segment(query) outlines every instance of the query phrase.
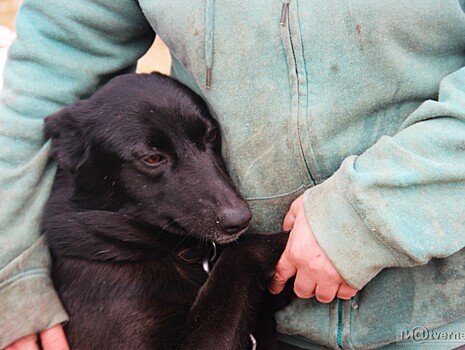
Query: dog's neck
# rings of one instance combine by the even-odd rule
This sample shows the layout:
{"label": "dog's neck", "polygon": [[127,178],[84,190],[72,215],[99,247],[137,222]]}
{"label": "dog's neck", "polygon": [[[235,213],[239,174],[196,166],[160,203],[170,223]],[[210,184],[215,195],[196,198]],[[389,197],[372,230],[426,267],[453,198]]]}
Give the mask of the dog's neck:
{"label": "dog's neck", "polygon": [[[53,191],[46,209],[47,213],[44,217],[43,228],[46,232],[49,243],[52,247],[55,255],[65,256],[95,261],[139,261],[160,259],[171,256],[181,263],[201,262],[210,253],[211,244],[191,237],[170,233],[166,229],[145,224],[139,219],[134,218],[137,210],[118,210],[118,204],[107,198],[101,202],[112,203],[112,207],[103,207],[92,201],[85,201],[85,192],[76,193],[75,179],[61,169],[58,170],[56,182],[61,182],[60,191]],[[94,192],[90,197],[99,198]]]}

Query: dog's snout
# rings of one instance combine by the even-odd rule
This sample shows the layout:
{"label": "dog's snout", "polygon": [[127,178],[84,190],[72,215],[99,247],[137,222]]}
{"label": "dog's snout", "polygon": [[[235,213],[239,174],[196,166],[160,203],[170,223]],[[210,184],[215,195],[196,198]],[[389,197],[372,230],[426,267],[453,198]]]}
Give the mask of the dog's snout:
{"label": "dog's snout", "polygon": [[219,210],[218,215],[218,224],[223,231],[229,234],[234,234],[239,232],[247,228],[251,220],[252,216],[251,212],[246,205],[238,207],[230,208],[223,208]]}

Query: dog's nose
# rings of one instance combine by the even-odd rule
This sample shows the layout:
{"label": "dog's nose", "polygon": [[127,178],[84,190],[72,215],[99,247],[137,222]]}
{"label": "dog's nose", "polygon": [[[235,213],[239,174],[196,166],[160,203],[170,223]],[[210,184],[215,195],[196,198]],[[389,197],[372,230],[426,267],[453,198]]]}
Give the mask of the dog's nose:
{"label": "dog's nose", "polygon": [[218,223],[222,230],[229,234],[234,234],[248,227],[249,224],[252,217],[251,213],[247,206],[242,206],[238,208],[224,208],[219,210],[218,215]]}

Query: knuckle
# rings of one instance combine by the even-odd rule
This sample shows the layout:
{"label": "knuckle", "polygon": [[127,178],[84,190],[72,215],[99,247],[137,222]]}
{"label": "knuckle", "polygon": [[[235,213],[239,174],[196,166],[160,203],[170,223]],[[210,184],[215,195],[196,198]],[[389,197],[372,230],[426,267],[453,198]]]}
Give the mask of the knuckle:
{"label": "knuckle", "polygon": [[276,270],[278,275],[280,273],[277,271],[281,271],[286,269],[286,264],[285,264],[283,259],[280,259],[276,265]]}
{"label": "knuckle", "polygon": [[313,290],[310,290],[310,288],[303,288],[300,286],[298,286],[294,285],[294,292],[297,296],[299,298],[303,299],[307,299],[313,296],[314,295]]}
{"label": "knuckle", "polygon": [[326,273],[329,279],[333,280],[334,281],[338,281],[342,280],[342,279],[338,271],[334,268],[331,268],[327,270]]}
{"label": "knuckle", "polygon": [[285,277],[278,273],[276,273],[273,278],[273,282],[276,284],[282,284],[286,282],[288,280]]}
{"label": "knuckle", "polygon": [[335,294],[332,293],[327,291],[317,291],[316,295],[316,299],[320,302],[324,303],[328,303],[332,301],[335,297]]}
{"label": "knuckle", "polygon": [[308,299],[312,297],[313,297],[313,293],[301,291],[297,289],[294,289],[294,292],[298,298],[303,299]]}
{"label": "knuckle", "polygon": [[303,274],[300,270],[297,275],[297,277],[294,282],[294,287],[293,285],[294,292],[299,298],[306,299],[314,296],[315,288],[315,284],[312,278],[304,273]]}
{"label": "knuckle", "polygon": [[278,262],[276,266],[276,274],[283,276],[283,277],[288,276],[286,280],[290,277],[295,273],[295,265],[289,255],[286,251]]}
{"label": "knuckle", "polygon": [[310,290],[309,286],[299,281],[295,281],[294,284],[294,291],[299,293],[302,294],[309,294],[309,292],[313,292],[313,290],[310,291]]}
{"label": "knuckle", "polygon": [[357,294],[357,290],[353,290],[351,291],[347,294],[349,298],[355,297],[354,296]]}
{"label": "knuckle", "polygon": [[301,249],[299,246],[293,245],[289,247],[288,256],[289,260],[291,260],[299,264],[300,266],[303,262],[305,265],[305,261],[302,261],[301,253]]}
{"label": "knuckle", "polygon": [[274,276],[273,277],[274,280],[284,280],[287,273],[287,267],[283,264],[278,264],[276,267]]}
{"label": "knuckle", "polygon": [[351,298],[357,293],[357,289],[355,289],[351,287],[346,283],[342,283],[344,284],[341,284],[338,290],[337,297],[341,299],[345,299],[346,300]]}

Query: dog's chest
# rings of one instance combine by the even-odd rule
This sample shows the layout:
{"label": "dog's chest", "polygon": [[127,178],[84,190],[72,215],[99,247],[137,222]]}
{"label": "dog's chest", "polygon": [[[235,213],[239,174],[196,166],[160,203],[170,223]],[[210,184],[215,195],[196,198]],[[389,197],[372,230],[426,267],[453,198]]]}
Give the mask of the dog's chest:
{"label": "dog's chest", "polygon": [[[97,348],[97,343],[102,343],[104,348],[123,349],[125,338],[131,339],[131,347],[136,338],[142,348],[149,348],[155,339],[169,341],[182,331],[179,326],[183,324],[201,286],[205,282],[206,276],[200,265],[184,265],[168,259],[152,262],[148,261],[131,263],[98,263],[74,259],[61,259],[54,263],[53,274],[55,283],[64,305],[70,316],[70,321],[65,328],[73,349]],[[169,349],[171,345],[167,344],[164,348]]]}

